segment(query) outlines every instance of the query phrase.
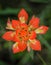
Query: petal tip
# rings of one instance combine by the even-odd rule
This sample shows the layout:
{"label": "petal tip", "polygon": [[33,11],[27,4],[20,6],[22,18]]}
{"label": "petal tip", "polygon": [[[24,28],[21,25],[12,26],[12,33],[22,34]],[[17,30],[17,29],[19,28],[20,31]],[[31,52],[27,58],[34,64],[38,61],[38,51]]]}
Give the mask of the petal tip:
{"label": "petal tip", "polygon": [[28,18],[28,14],[25,9],[22,8],[19,13],[18,15],[18,19],[19,17],[23,17],[24,15],[26,21]]}

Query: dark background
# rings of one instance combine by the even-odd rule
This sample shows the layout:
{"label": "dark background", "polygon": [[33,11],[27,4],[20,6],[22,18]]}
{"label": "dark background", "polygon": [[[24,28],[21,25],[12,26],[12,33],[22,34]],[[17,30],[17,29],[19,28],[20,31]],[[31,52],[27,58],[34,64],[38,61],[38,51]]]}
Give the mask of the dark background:
{"label": "dark background", "polygon": [[[0,65],[38,65],[36,64],[41,65],[51,65],[51,0],[0,0]],[[5,26],[6,28],[6,24],[8,17],[12,20],[13,19],[19,19],[17,17],[18,13],[21,9],[22,8],[23,8],[28,12],[29,16],[29,21],[32,16],[33,15],[34,15],[40,18],[40,23],[41,25],[45,25],[49,27],[49,28],[48,32],[44,35],[39,35],[38,38],[40,40],[42,47],[42,51],[40,52],[32,51],[29,53],[26,51],[25,51],[21,53],[13,54],[11,48],[13,43],[11,42],[6,41],[2,39],[2,35],[6,32]]]}

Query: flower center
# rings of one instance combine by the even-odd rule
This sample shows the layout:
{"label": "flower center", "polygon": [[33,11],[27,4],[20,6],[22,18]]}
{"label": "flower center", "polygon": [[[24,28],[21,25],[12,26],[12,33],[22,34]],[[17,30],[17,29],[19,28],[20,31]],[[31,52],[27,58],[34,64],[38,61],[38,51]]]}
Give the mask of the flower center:
{"label": "flower center", "polygon": [[27,41],[29,37],[28,36],[28,30],[27,30],[24,28],[20,29],[19,28],[19,32],[17,29],[17,36],[22,42],[22,40]]}
{"label": "flower center", "polygon": [[16,31],[17,39],[19,39],[21,41],[26,41],[26,42],[30,39],[34,39],[36,37],[36,33],[35,32],[31,30],[29,32],[28,25],[24,25],[22,24],[20,29],[17,29]]}

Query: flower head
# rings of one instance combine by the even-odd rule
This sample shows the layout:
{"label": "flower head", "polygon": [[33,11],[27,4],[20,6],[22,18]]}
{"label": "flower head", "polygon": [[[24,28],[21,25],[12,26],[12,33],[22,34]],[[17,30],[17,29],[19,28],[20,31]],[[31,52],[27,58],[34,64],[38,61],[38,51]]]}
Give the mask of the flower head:
{"label": "flower head", "polygon": [[23,8],[18,14],[18,16],[19,20],[12,20],[11,22],[9,18],[7,24],[6,30],[7,29],[11,30],[7,32],[1,37],[6,40],[15,42],[12,47],[13,53],[21,52],[27,49],[29,52],[31,48],[33,50],[40,51],[41,50],[41,46],[40,41],[36,39],[38,33],[39,34],[45,34],[47,32],[48,28],[49,27],[42,25],[43,26],[39,26],[40,19],[38,17],[34,17],[34,15],[29,22],[29,24],[26,24],[26,23],[28,19],[28,14]]}

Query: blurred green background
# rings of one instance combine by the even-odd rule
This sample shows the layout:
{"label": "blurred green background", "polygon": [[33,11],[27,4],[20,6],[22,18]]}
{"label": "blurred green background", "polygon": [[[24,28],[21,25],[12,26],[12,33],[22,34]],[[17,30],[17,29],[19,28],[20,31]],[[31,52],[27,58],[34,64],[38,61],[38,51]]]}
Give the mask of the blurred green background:
{"label": "blurred green background", "polygon": [[[36,64],[41,65],[51,65],[51,0],[0,0],[0,65],[38,65]],[[2,39],[2,35],[6,32],[5,26],[6,28],[6,24],[8,17],[11,19],[17,19],[17,15],[18,13],[21,9],[22,8],[23,8],[28,12],[29,16],[29,21],[32,16],[33,15],[34,15],[40,18],[40,23],[41,25],[45,25],[49,27],[49,28],[48,32],[44,35],[38,35],[38,39],[40,40],[42,47],[42,51],[40,52],[32,51],[29,53],[26,51],[25,51],[21,53],[13,54],[12,52],[12,48],[11,50],[13,43],[14,42],[9,42]]]}

